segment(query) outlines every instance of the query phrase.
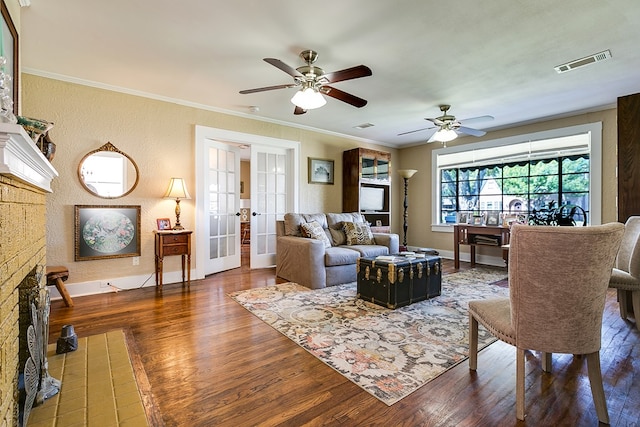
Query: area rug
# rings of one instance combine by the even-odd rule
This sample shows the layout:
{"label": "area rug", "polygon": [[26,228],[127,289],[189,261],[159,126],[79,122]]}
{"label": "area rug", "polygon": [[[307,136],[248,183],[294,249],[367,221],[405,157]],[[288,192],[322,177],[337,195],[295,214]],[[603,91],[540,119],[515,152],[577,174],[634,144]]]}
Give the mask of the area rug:
{"label": "area rug", "polygon": [[[468,300],[506,297],[509,289],[493,284],[507,278],[506,269],[479,268],[442,276],[442,296],[392,310],[356,298],[356,284],[352,283],[313,291],[294,282],[236,292],[228,295],[242,306],[344,376],[389,406],[397,402],[468,357]],[[481,327],[479,331],[479,348],[483,348],[497,340]]]}

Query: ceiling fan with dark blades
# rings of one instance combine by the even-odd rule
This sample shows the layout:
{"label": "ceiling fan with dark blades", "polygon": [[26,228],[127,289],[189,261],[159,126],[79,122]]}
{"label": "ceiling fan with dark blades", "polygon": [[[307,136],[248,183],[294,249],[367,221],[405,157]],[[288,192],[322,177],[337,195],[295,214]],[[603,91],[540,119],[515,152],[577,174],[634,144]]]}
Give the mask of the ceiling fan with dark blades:
{"label": "ceiling fan with dark blades", "polygon": [[323,94],[361,109],[368,101],[328,85],[342,81],[355,79],[372,75],[372,71],[366,65],[360,65],[337,71],[326,73],[319,67],[313,65],[317,59],[318,53],[312,50],[305,50],[298,55],[305,61],[306,65],[294,68],[278,59],[272,58],[264,58],[264,61],[283,71],[293,77],[293,83],[270,86],[240,91],[241,95],[280,89],[299,88],[291,101],[295,106],[294,114],[298,115],[306,113],[310,109],[318,108],[324,105],[326,101]]}
{"label": "ceiling fan with dark blades", "polygon": [[447,114],[450,107],[450,105],[439,105],[440,109],[444,114],[435,118],[425,118],[425,120],[431,121],[435,126],[414,130],[398,134],[400,136],[437,128],[439,129],[430,138],[427,142],[439,141],[446,142],[456,138],[458,134],[464,134],[479,137],[485,135],[485,131],[471,128],[467,126],[463,126],[462,123],[469,124],[492,120],[495,118],[489,115],[481,116],[463,120],[457,120],[455,116]]}

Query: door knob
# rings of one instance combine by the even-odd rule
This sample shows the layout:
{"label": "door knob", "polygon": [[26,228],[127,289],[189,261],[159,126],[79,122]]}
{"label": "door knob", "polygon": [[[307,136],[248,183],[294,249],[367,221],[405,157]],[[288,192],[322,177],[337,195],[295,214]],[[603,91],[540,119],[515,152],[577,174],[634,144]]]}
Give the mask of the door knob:
{"label": "door knob", "polygon": [[252,216],[257,216],[261,215],[261,213],[253,212],[252,211]]}

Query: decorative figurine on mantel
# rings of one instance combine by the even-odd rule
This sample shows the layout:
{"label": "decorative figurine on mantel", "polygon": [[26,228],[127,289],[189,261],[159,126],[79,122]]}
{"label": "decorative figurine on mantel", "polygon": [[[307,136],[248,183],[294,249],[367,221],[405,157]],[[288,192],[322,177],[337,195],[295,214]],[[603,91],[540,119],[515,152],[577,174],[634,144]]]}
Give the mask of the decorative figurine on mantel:
{"label": "decorative figurine on mantel", "polygon": [[17,123],[21,125],[33,140],[34,142],[49,161],[51,161],[55,154],[55,145],[48,135],[48,132],[53,128],[54,123],[39,119],[22,116],[18,116]]}

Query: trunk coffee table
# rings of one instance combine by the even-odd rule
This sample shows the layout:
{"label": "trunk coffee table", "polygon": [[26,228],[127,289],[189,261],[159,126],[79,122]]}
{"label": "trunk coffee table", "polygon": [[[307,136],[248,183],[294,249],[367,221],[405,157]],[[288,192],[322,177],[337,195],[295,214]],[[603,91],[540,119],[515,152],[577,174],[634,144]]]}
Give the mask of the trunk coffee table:
{"label": "trunk coffee table", "polygon": [[393,309],[441,295],[441,257],[427,254],[416,254],[414,255],[397,255],[359,258],[357,264],[357,297],[364,300]]}

